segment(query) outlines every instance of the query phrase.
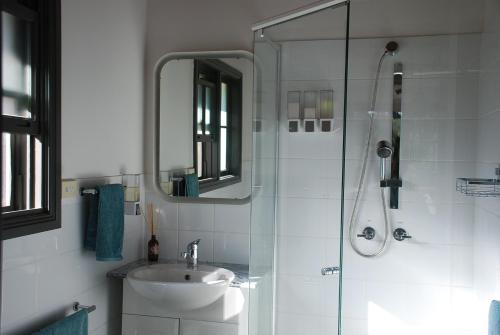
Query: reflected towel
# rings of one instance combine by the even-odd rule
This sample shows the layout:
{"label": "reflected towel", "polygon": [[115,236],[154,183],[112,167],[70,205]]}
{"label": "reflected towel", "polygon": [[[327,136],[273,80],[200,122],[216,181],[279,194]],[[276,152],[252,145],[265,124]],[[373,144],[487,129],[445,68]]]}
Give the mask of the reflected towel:
{"label": "reflected towel", "polygon": [[498,301],[492,301],[490,305],[489,314],[489,320],[488,335],[500,335],[500,302]]}
{"label": "reflected towel", "polygon": [[184,176],[186,187],[186,195],[189,197],[199,197],[199,180],[197,174],[192,173],[194,174],[188,174]]}
{"label": "reflected towel", "polygon": [[83,309],[45,328],[33,334],[34,335],[88,335],[88,314],[87,310]]}
{"label": "reflected towel", "polygon": [[97,187],[98,194],[94,195],[89,195],[89,210],[84,245],[86,249],[96,251],[96,259],[99,261],[119,261],[123,259],[122,253],[124,230],[124,197],[123,186],[120,184],[112,184]]}

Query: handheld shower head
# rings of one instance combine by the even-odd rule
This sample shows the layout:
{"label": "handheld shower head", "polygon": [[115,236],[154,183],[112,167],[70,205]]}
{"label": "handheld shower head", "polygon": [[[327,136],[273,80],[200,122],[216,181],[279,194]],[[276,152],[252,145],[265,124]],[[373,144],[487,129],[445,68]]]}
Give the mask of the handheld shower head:
{"label": "handheld shower head", "polygon": [[388,141],[382,140],[377,143],[377,146],[376,150],[377,154],[380,158],[380,179],[381,181],[385,180],[386,164],[386,160],[392,155],[393,151],[393,149],[391,145]]}
{"label": "handheld shower head", "polygon": [[389,41],[391,42],[388,42],[385,48],[386,49],[386,53],[392,56],[396,54],[399,47],[399,45],[398,43],[394,41]]}
{"label": "handheld shower head", "polygon": [[387,141],[383,140],[382,140],[378,142],[377,145],[376,151],[378,156],[383,159],[389,158],[392,155],[393,151],[392,145]]}

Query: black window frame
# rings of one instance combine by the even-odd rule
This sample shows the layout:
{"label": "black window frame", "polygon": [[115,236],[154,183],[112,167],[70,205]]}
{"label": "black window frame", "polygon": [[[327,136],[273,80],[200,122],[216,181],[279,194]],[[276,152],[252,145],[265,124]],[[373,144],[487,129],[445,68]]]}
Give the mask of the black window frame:
{"label": "black window frame", "polygon": [[[25,134],[39,138],[42,145],[42,208],[10,211],[6,212],[2,208],[2,240],[61,228],[61,141],[60,92],[61,72],[60,68],[61,48],[61,19],[60,0],[2,0],[2,11],[32,23],[31,37],[32,83],[33,96],[31,106],[32,118],[25,118],[8,116],[0,113],[2,134],[6,132],[13,134]],[[5,93],[2,86],[2,100]]]}
{"label": "black window frame", "polygon": [[[193,159],[195,170],[198,175],[198,143],[202,143],[204,154],[206,160],[203,166],[201,176],[199,176],[200,193],[206,192],[237,183],[241,181],[242,120],[242,72],[217,59],[194,59],[193,101]],[[210,135],[202,134],[197,134],[198,129],[197,118],[199,93],[198,95],[198,85],[214,88],[214,98],[212,102],[210,117],[211,129]],[[220,159],[220,130],[221,126],[219,117],[221,108],[221,86],[223,82],[228,84],[227,123],[226,129],[228,134],[226,164],[227,170],[221,172]],[[206,106],[204,89],[202,98],[204,109]],[[205,110],[203,110],[203,120],[205,120]]]}

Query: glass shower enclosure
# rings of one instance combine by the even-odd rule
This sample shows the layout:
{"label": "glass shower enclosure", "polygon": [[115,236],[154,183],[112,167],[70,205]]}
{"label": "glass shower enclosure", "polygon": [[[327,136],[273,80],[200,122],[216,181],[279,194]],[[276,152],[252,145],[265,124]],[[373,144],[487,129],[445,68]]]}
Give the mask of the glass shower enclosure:
{"label": "glass shower enclosure", "polygon": [[[318,316],[318,328],[323,324],[336,334],[339,326],[340,312],[342,232],[344,141],[344,126],[347,62],[348,7],[346,2],[336,2],[302,12],[296,17],[288,14],[255,28],[254,53],[254,107],[254,157],[250,260],[250,274],[255,289],[250,292],[250,316],[249,333],[253,335],[275,334],[275,330],[284,334],[291,330],[303,333],[319,333],[294,316],[307,309]],[[310,219],[314,211],[321,216],[320,220]],[[319,43],[323,38],[334,39],[333,42]],[[319,55],[318,48],[325,48]],[[320,275],[324,267],[325,276]]]}
{"label": "glass shower enclosure", "polygon": [[488,237],[488,231],[498,231],[499,222],[498,201],[464,196],[455,190],[458,177],[492,178],[498,163],[498,126],[500,101],[495,90],[499,81],[498,55],[500,36],[497,20],[500,9],[496,0],[464,1],[355,0],[351,1],[324,1],[254,25],[254,153],[250,264],[251,285],[249,330],[251,335],[286,335],[312,334],[335,335],[475,335],[484,333],[489,301],[500,298],[491,265],[498,261],[498,247]]}

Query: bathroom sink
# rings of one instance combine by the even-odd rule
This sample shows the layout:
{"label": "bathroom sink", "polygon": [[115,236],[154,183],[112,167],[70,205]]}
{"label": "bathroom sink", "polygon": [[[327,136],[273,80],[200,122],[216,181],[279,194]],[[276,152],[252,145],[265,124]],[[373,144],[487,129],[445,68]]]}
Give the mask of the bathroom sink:
{"label": "bathroom sink", "polygon": [[204,265],[200,265],[195,269],[191,269],[187,268],[186,264],[156,264],[140,267],[130,272],[127,276],[127,281],[136,293],[144,297],[158,303],[168,306],[170,310],[183,311],[197,309],[208,305],[214,302],[224,294],[235,277],[234,273],[226,269]]}

